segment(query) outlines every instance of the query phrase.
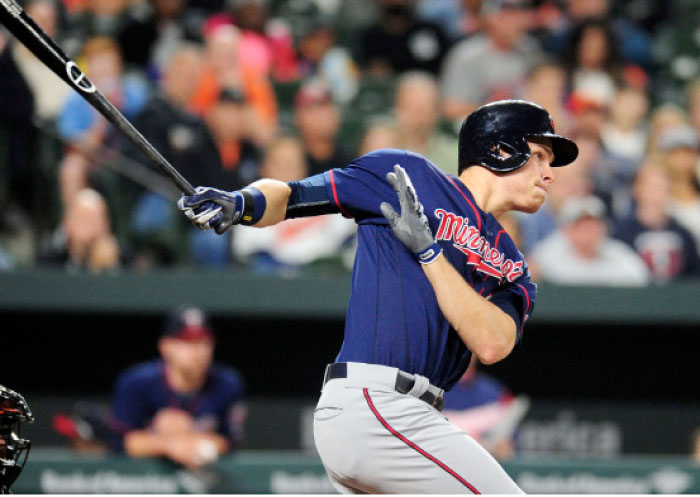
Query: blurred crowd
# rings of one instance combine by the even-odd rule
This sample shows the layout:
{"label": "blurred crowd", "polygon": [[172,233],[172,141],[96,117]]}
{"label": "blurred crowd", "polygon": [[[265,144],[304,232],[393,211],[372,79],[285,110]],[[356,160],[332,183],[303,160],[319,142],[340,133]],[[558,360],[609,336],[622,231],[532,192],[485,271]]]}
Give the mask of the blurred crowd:
{"label": "blurred crowd", "polygon": [[[235,190],[262,176],[290,181],[348,164],[354,158],[377,148],[398,147],[421,153],[449,174],[457,174],[457,131],[465,116],[484,102],[518,97],[540,103],[550,112],[558,132],[576,139],[581,154],[572,166],[558,169],[547,202],[536,215],[511,215],[500,220],[526,256],[534,279],[562,284],[644,285],[700,276],[700,44],[696,31],[700,1],[596,0],[24,0],[25,10],[68,54],[100,90],[192,184]],[[339,216],[291,220],[263,231],[236,226],[224,236],[197,230],[174,208],[179,193],[147,159],[88,104],[7,33],[0,29],[0,270],[54,265],[72,271],[104,272],[190,265],[216,267],[244,266],[260,272],[292,272],[307,268],[349,269],[354,249],[355,223]]]}

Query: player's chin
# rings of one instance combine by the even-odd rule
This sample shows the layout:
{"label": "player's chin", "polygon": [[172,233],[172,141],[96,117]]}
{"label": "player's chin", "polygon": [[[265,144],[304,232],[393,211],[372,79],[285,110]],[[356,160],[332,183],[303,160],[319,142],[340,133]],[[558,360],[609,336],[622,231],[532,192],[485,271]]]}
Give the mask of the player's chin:
{"label": "player's chin", "polygon": [[528,198],[519,205],[516,210],[526,213],[531,214],[537,212],[546,200],[546,194],[536,194]]}

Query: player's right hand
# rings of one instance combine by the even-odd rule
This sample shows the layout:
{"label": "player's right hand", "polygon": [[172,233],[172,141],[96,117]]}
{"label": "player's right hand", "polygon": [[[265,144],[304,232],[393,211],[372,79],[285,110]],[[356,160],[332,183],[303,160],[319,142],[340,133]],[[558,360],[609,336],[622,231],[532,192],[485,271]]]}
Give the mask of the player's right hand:
{"label": "player's right hand", "polygon": [[418,260],[421,264],[428,264],[434,261],[443,251],[434,238],[425,215],[423,206],[419,201],[414,187],[406,171],[398,164],[394,166],[394,172],[389,172],[385,177],[396,193],[399,201],[401,213],[397,213],[388,202],[381,202],[380,210],[389,223],[396,237],[417,256]]}
{"label": "player's right hand", "polygon": [[239,191],[228,192],[214,188],[206,187],[197,187],[194,195],[184,195],[177,201],[178,208],[199,228],[204,230],[213,228],[217,234],[222,234],[231,226],[238,223],[242,216],[244,208],[244,197]]}

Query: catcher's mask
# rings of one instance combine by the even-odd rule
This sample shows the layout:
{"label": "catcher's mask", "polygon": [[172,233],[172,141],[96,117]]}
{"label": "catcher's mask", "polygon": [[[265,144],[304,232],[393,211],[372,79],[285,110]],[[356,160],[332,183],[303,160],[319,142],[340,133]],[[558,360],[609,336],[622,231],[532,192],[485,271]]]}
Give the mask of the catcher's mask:
{"label": "catcher's mask", "polygon": [[20,438],[20,428],[22,423],[33,423],[34,417],[23,396],[12,390],[0,385],[0,494],[8,494],[11,486],[20,474],[27,459],[30,448],[30,441]]}
{"label": "catcher's mask", "polygon": [[462,125],[459,136],[459,149],[458,168],[459,172],[472,165],[480,165],[496,172],[510,172],[522,167],[530,158],[530,150],[527,142],[527,138],[547,138],[551,141],[554,158],[552,166],[564,166],[574,161],[578,154],[578,146],[571,140],[555,133],[551,116],[544,108],[531,102],[520,100],[503,100],[481,106],[466,118]]}

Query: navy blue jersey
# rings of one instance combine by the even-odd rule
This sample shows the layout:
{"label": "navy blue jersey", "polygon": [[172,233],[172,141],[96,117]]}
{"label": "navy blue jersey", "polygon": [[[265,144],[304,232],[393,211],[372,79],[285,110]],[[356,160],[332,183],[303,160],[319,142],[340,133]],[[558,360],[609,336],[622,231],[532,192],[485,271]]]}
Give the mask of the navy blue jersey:
{"label": "navy blue jersey", "polygon": [[533,310],[536,290],[523,257],[510,237],[493,216],[480,210],[468,189],[458,178],[444,173],[422,156],[404,150],[382,149],[360,157],[343,169],[333,169],[324,173],[327,198],[338,210],[358,223],[358,246],[353,271],[351,296],[346,319],[344,341],[337,360],[371,363],[397,367],[405,371],[425,376],[435,385],[447,390],[463,375],[472,355],[440,310],[434,291],[415,256],[396,238],[380,210],[380,204],[386,200],[399,212],[398,197],[385,177],[397,163],[404,168],[411,179],[430,225],[447,258],[472,288],[511,316],[515,321],[520,339],[524,322]]}
{"label": "navy blue jersey", "polygon": [[205,431],[215,432],[227,438],[235,446],[241,441],[245,410],[242,402],[245,397],[245,384],[239,373],[234,369],[219,365],[212,365],[204,387],[191,395],[184,396],[172,390],[168,383],[163,361],[153,361],[134,366],[121,373],[117,380],[113,402],[113,415],[117,430],[123,434],[133,430],[146,429],[158,411],[164,408],[176,408],[186,411],[193,418],[196,428]]}

